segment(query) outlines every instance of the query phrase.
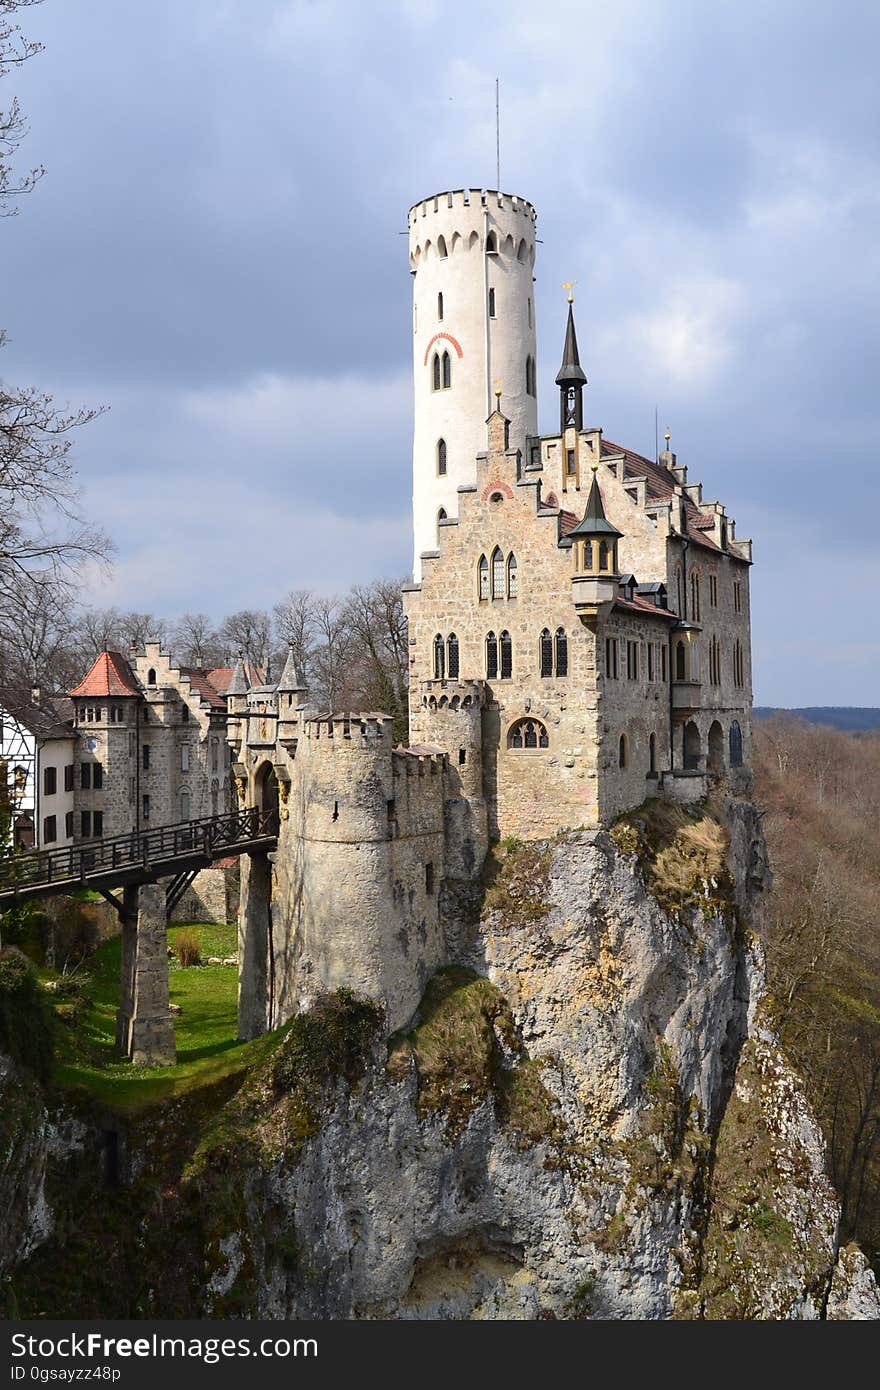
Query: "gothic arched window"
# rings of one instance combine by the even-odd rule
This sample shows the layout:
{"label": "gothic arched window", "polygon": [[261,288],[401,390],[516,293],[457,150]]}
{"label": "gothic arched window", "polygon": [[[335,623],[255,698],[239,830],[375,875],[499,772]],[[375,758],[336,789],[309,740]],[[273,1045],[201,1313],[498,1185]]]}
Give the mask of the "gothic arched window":
{"label": "gothic arched window", "polygon": [[731,767],[742,767],[743,755],[742,730],[737,720],[731,723],[729,734],[729,745],[730,763]]}
{"label": "gothic arched window", "polygon": [[495,231],[489,231],[486,240],[486,254],[497,254],[497,239]]}
{"label": "gothic arched window", "polygon": [[555,634],[555,673],[557,677],[566,677],[568,673],[568,656],[567,637],[564,629],[560,627]]}
{"label": "gothic arched window", "polygon": [[448,351],[444,351],[442,359],[442,384],[444,388],[451,387],[451,360]]}
{"label": "gothic arched window", "polygon": [[487,634],[486,641],[486,673],[487,679],[493,679],[497,678],[498,672],[498,642],[495,633],[491,631]]}
{"label": "gothic arched window", "polygon": [[446,242],[444,236],[440,235],[437,243],[438,255],[441,259],[446,258],[448,254]]}
{"label": "gothic arched window", "polygon": [[553,650],[551,634],[549,630],[545,628],[541,633],[540,638],[540,673],[541,677],[550,677],[553,673]]}
{"label": "gothic arched window", "polygon": [[437,444],[437,472],[439,476],[445,476],[447,472],[447,448],[446,441],[441,438]]}
{"label": "gothic arched window", "polygon": [[439,544],[440,523],[447,519],[447,514],[445,509],[441,507],[438,511],[437,522],[437,540]]}
{"label": "gothic arched window", "polygon": [[438,634],[434,637],[433,650],[434,660],[433,658],[434,679],[443,679],[445,676],[445,645],[442,635]]}
{"label": "gothic arched window", "polygon": [[457,635],[453,633],[447,638],[447,671],[450,679],[458,679],[459,673],[459,645]]}
{"label": "gothic arched window", "polygon": [[591,570],[593,567],[593,549],[591,540],[585,540],[583,543],[583,565],[585,570]]}
{"label": "gothic arched window", "polygon": [[511,749],[543,749],[549,747],[549,741],[546,728],[540,720],[529,718],[523,718],[516,721],[511,727],[508,733],[507,746]]}
{"label": "gothic arched window", "polygon": [[682,681],[686,680],[685,669],[685,647],[683,641],[678,641],[676,645],[675,654],[675,680]]}
{"label": "gothic arched window", "polygon": [[147,675],[147,684],[150,686],[156,686],[156,672],[154,668],[150,668]]}
{"label": "gothic arched window", "polygon": [[492,599],[502,599],[505,595],[505,570],[503,553],[500,548],[496,547],[492,555]]}
{"label": "gothic arched window", "polygon": [[500,675],[502,679],[509,679],[512,675],[512,644],[509,632],[505,630],[501,632],[499,638],[500,660]]}
{"label": "gothic arched window", "polygon": [[607,542],[603,541],[599,545],[599,563],[598,567],[600,571],[604,571],[608,569],[609,559],[609,548]]}
{"label": "gothic arched window", "polygon": [[478,595],[480,600],[488,600],[490,595],[489,584],[489,567],[487,559],[485,555],[481,555],[478,564]]}
{"label": "gothic arched window", "polygon": [[507,594],[509,598],[517,597],[518,587],[517,563],[515,555],[512,551],[507,559]]}
{"label": "gothic arched window", "polygon": [[439,354],[435,352],[432,361],[432,387],[435,391],[441,389],[441,363]]}
{"label": "gothic arched window", "polygon": [[701,606],[700,601],[700,579],[698,571],[693,571],[691,575],[691,619],[695,622],[700,622],[700,610]]}

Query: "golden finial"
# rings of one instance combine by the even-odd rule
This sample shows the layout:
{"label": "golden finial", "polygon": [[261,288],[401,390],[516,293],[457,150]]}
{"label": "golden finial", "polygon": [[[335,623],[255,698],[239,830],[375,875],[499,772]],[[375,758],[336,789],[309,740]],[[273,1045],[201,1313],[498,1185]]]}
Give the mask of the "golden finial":
{"label": "golden finial", "polygon": [[567,297],[569,303],[573,303],[573,288],[576,283],[575,279],[565,282],[563,282],[561,287],[568,292]]}
{"label": "golden finial", "polygon": [[595,456],[591,464],[591,470],[594,475],[598,474],[599,465],[598,461]]}
{"label": "golden finial", "polygon": [[496,408],[500,408],[500,402],[502,394],[502,388],[500,379],[496,379],[493,384],[495,399],[496,397]]}
{"label": "golden finial", "polygon": [[667,426],[664,435],[667,451],[669,450],[671,438],[671,433],[667,424]]}

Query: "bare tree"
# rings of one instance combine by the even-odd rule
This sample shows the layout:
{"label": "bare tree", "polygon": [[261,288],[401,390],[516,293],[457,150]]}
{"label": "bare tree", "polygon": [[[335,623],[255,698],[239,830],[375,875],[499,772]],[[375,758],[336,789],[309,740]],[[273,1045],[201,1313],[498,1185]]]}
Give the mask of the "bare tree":
{"label": "bare tree", "polygon": [[395,736],[398,741],[405,741],[407,728],[407,684],[408,666],[407,625],[403,611],[400,580],[383,580],[352,588],[345,605],[345,618],[350,635],[350,685],[356,684],[357,705],[391,713],[395,722]]}
{"label": "bare tree", "polygon": [[183,664],[195,667],[204,667],[219,664],[223,657],[219,636],[211,619],[205,613],[185,613],[173,624],[171,640],[175,655]]}
{"label": "bare tree", "polygon": [[[106,537],[82,519],[79,493],[69,455],[73,430],[94,419],[100,410],[63,411],[56,406],[52,398],[31,386],[17,387],[0,380],[0,624],[14,631],[24,587],[54,587],[59,602],[68,597],[85,561],[106,560],[111,548]],[[16,100],[0,117],[0,213],[14,211],[15,198],[32,188],[42,171],[37,169],[17,179],[10,164],[27,129]],[[39,0],[0,0],[0,77],[4,77],[38,52],[41,46],[22,37],[12,17]],[[0,329],[0,349],[7,340]]]}
{"label": "bare tree", "polygon": [[305,682],[309,682],[315,641],[316,601],[314,594],[308,590],[297,590],[289,592],[273,609],[276,636],[282,642],[292,647],[299,671]]}
{"label": "bare tree", "polygon": [[[13,173],[12,162],[28,129],[17,100],[13,98],[10,108],[0,112],[0,216],[14,215],[17,211],[15,204],[18,197],[31,190],[44,171],[41,165],[18,177]],[[24,37],[12,18],[16,12],[42,2],[42,0],[0,0],[0,79],[41,51],[42,45]]]}
{"label": "bare tree", "polygon": [[229,654],[234,657],[240,656],[256,665],[264,665],[271,651],[272,631],[271,618],[267,612],[262,610],[241,610],[225,617],[219,628],[220,639]]}
{"label": "bare tree", "polygon": [[167,639],[168,627],[167,621],[149,613],[132,611],[123,613],[118,621],[124,652],[131,648],[142,649],[146,641],[157,641],[164,645]]}
{"label": "bare tree", "polygon": [[352,637],[348,622],[344,603],[338,598],[321,596],[315,599],[314,620],[315,644],[312,661],[315,697],[332,710],[339,709],[345,700],[346,690],[346,676],[352,645]]}

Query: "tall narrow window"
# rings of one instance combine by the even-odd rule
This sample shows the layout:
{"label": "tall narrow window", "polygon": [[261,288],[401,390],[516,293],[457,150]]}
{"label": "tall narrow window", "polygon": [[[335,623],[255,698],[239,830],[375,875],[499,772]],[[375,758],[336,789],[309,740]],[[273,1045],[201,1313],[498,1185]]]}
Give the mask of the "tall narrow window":
{"label": "tall narrow window", "polygon": [[516,598],[518,590],[518,582],[517,563],[515,555],[512,551],[507,560],[507,594],[509,598]]}
{"label": "tall narrow window", "polygon": [[564,629],[560,627],[556,630],[555,639],[555,673],[557,677],[566,677],[568,673],[568,656],[567,637]]}
{"label": "tall narrow window", "polygon": [[442,359],[442,384],[444,388],[451,387],[451,360],[448,352],[444,351]]}
{"label": "tall narrow window", "polygon": [[589,540],[585,540],[583,550],[583,565],[585,570],[592,570],[593,566],[593,543]]}
{"label": "tall narrow window", "polygon": [[437,523],[437,539],[439,545],[439,539],[440,523],[447,519],[447,514],[444,508],[441,507],[438,511]]}
{"label": "tall narrow window", "polygon": [[96,762],[93,766],[93,778],[92,783],[93,789],[101,789],[103,786],[103,766],[101,762]]}
{"label": "tall narrow window", "polygon": [[540,652],[540,673],[541,677],[550,677],[553,673],[553,657],[552,640],[550,630],[545,628],[541,633],[539,646]]}
{"label": "tall narrow window", "polygon": [[568,449],[566,452],[566,472],[567,476],[574,476],[576,471],[575,449]]}
{"label": "tall narrow window", "polygon": [[497,254],[497,239],[495,231],[489,231],[486,240],[486,254]]}
{"label": "tall narrow window", "polygon": [[439,476],[445,476],[447,472],[447,448],[446,441],[441,438],[437,444],[437,471]]}
{"label": "tall narrow window", "polygon": [[683,595],[682,574],[680,568],[676,568],[675,575],[675,579],[677,606],[676,610],[679,616],[683,616]]}
{"label": "tall narrow window", "polygon": [[150,668],[148,672],[147,679],[147,684],[150,686],[156,686],[156,673],[154,669]]}
{"label": "tall narrow window", "polygon": [[676,644],[675,657],[675,679],[683,682],[686,678],[685,671],[686,667],[685,650],[684,642],[680,641]]}
{"label": "tall narrow window", "polygon": [[699,623],[701,615],[700,577],[698,571],[693,571],[691,575],[691,620]]}
{"label": "tall narrow window", "polygon": [[490,631],[487,636],[486,641],[486,675],[488,679],[493,679],[497,678],[498,672],[498,643],[495,633]]}
{"label": "tall narrow window", "polygon": [[447,258],[448,252],[444,235],[440,235],[437,242],[438,256],[442,259]]}
{"label": "tall narrow window", "polygon": [[730,764],[733,768],[742,766],[743,756],[742,733],[741,728],[738,721],[733,721],[730,727],[729,736],[729,742]]}
{"label": "tall narrow window", "polygon": [[488,297],[488,313],[490,318],[494,318],[496,315],[496,308],[495,289],[490,287]]}
{"label": "tall narrow window", "polygon": [[609,548],[606,542],[602,541],[599,545],[599,564],[598,566],[600,571],[607,571],[609,566]]}
{"label": "tall narrow window", "polygon": [[437,301],[437,317],[439,321],[442,321],[444,317],[444,298],[442,292],[438,292]]}
{"label": "tall narrow window", "polygon": [[459,673],[459,645],[457,635],[453,633],[448,637],[447,644],[447,665],[448,675],[450,679],[458,679]]}
{"label": "tall narrow window", "polygon": [[647,678],[649,682],[653,682],[655,678],[655,643],[648,643],[647,648]]}
{"label": "tall narrow window", "polygon": [[481,555],[479,560],[478,571],[478,592],[480,600],[488,600],[489,596],[489,567],[487,559],[485,555]]}
{"label": "tall narrow window", "polygon": [[441,387],[441,363],[439,354],[435,352],[432,361],[432,385],[434,390],[439,390]]}
{"label": "tall narrow window", "polygon": [[510,634],[506,630],[501,632],[499,639],[500,657],[500,677],[503,679],[509,679],[512,675],[512,644]]}
{"label": "tall narrow window", "polygon": [[741,582],[739,580],[735,580],[733,586],[734,606],[735,612],[740,613],[742,609]]}
{"label": "tall narrow window", "polygon": [[180,820],[183,822],[190,820],[190,794],[187,792],[180,792]]}
{"label": "tall narrow window", "polygon": [[531,327],[532,325],[532,302],[531,297],[528,297],[528,326]]}
{"label": "tall narrow window", "polygon": [[180,747],[180,767],[182,772],[188,772],[190,765],[190,746],[185,744]]}
{"label": "tall narrow window", "polygon": [[503,553],[497,546],[492,555],[492,599],[502,599],[505,595],[505,570]]}
{"label": "tall narrow window", "polygon": [[628,764],[628,753],[627,740],[625,735],[621,735],[619,740],[618,759],[620,768],[625,769]]}
{"label": "tall narrow window", "polygon": [[656,764],[656,735],[652,732],[649,737],[649,773],[655,773],[657,769]]}
{"label": "tall narrow window", "polygon": [[665,644],[662,644],[660,649],[661,661],[661,681],[665,683],[667,680],[667,669],[668,665],[667,648]]}
{"label": "tall narrow window", "polygon": [[434,658],[433,662],[434,676],[435,679],[443,679],[445,676],[445,647],[442,635],[437,634],[434,639],[433,648]]}

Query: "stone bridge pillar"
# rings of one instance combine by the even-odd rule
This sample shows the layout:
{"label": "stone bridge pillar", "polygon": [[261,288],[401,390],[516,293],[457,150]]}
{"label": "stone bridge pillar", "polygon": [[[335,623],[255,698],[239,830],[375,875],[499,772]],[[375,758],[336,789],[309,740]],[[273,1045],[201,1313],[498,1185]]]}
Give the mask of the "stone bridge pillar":
{"label": "stone bridge pillar", "polygon": [[128,886],[123,889],[121,990],[116,1029],[117,1046],[137,1065],[173,1065],[176,1060],[173,1024],[170,1012],[167,942],[166,894],[163,885],[147,884],[140,887]]}
{"label": "stone bridge pillar", "polygon": [[261,1035],[273,1027],[274,991],[274,964],[271,927],[272,865],[268,853],[242,855],[241,864],[239,931],[239,951],[238,1036],[240,1040],[249,1040]]}

